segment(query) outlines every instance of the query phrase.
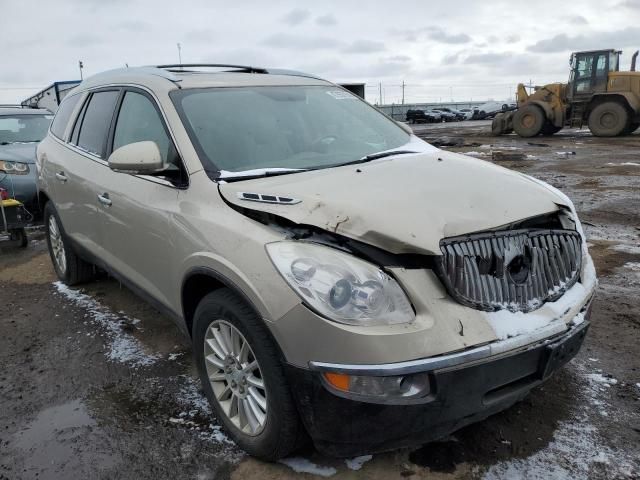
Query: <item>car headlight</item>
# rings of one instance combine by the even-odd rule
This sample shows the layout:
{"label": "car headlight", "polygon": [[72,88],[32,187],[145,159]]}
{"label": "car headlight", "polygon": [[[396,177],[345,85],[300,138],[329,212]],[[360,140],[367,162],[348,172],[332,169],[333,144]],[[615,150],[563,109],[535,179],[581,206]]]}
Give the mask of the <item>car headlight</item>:
{"label": "car headlight", "polygon": [[17,162],[6,161],[0,160],[0,172],[3,172],[7,174],[25,175],[29,173],[29,165],[25,163]]}
{"label": "car headlight", "polygon": [[311,308],[331,320],[349,325],[386,325],[412,322],[415,317],[413,309],[405,293],[396,281],[376,266],[339,250],[318,244],[299,241],[284,241],[268,244],[265,248],[279,272],[289,284]]}

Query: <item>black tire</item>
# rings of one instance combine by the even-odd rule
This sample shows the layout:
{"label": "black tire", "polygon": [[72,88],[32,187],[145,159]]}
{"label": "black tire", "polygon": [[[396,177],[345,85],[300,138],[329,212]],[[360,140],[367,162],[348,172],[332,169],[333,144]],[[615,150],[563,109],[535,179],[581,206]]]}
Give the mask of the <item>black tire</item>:
{"label": "black tire", "polygon": [[623,133],[625,135],[629,135],[636,131],[640,126],[640,122],[630,122],[627,128]]}
{"label": "black tire", "polygon": [[563,128],[554,125],[548,122],[547,121],[543,127],[541,134],[546,136],[549,135],[553,135],[561,130]]}
{"label": "black tire", "polygon": [[498,114],[492,121],[491,131],[493,136],[499,136],[503,134],[505,129],[504,114]]}
{"label": "black tire", "polygon": [[[92,279],[94,275],[94,270],[93,265],[85,261],[76,254],[72,247],[52,202],[47,202],[44,211],[44,220],[47,243],[51,259],[58,278],[66,284],[70,286],[86,282]],[[66,262],[66,268],[63,269],[56,258],[52,244],[52,238],[50,229],[51,225],[50,220],[53,216],[55,220],[55,224],[59,229],[59,231]]]}
{"label": "black tire", "polygon": [[9,231],[11,241],[17,243],[20,248],[26,248],[28,244],[28,239],[25,228],[19,228],[17,229],[13,229]]}
{"label": "black tire", "polygon": [[[227,432],[241,448],[253,456],[268,461],[275,461],[288,455],[304,443],[306,434],[299,418],[285,375],[279,352],[262,321],[245,301],[229,289],[223,288],[206,295],[199,304],[194,314],[193,329],[193,342],[194,354],[204,391],[217,417]],[[270,406],[267,410],[266,421],[263,429],[258,435],[252,436],[241,431],[225,413],[214,394],[207,372],[205,361],[204,344],[208,328],[214,320],[224,320],[237,328],[245,338],[259,364],[266,389],[266,396]]]}
{"label": "black tire", "polygon": [[518,109],[514,115],[513,120],[513,129],[519,136],[527,138],[534,137],[541,133],[546,122],[545,114],[539,106],[530,104]]}
{"label": "black tire", "polygon": [[614,101],[609,101],[598,104],[594,107],[589,114],[588,123],[589,128],[594,136],[603,137],[612,137],[624,134],[629,127],[630,118],[628,110],[621,103]]}

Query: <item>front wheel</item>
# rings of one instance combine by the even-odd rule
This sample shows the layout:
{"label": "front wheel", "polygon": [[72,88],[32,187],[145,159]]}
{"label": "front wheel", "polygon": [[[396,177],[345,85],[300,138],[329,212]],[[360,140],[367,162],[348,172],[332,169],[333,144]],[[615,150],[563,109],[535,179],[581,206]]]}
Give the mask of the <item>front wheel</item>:
{"label": "front wheel", "polygon": [[297,446],[304,433],[284,372],[278,352],[261,320],[245,302],[231,291],[223,288],[206,295],[196,309],[193,326],[193,340],[195,357],[204,390],[217,417],[237,444],[251,455],[269,461],[274,461],[289,455]]}
{"label": "front wheel", "polygon": [[64,231],[59,217],[51,202],[47,202],[44,211],[44,218],[47,242],[50,255],[54,268],[59,279],[65,283],[71,286],[88,281],[92,278],[94,273],[92,265],[78,256],[70,244],[69,240]]}
{"label": "front wheel", "polygon": [[518,109],[514,115],[513,120],[513,129],[519,136],[527,138],[534,137],[541,133],[546,122],[545,114],[539,106],[530,104]]}

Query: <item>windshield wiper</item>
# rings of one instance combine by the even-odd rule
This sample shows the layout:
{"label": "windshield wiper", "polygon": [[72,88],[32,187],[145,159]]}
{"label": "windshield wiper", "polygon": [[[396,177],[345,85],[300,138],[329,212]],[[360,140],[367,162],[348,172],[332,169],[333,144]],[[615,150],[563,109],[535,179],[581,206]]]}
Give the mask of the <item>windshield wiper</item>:
{"label": "windshield wiper", "polygon": [[392,150],[390,151],[384,151],[367,155],[359,159],[339,164],[333,166],[342,166],[358,164],[365,163],[374,160],[391,156],[407,154],[414,154],[419,152],[408,150]]}
{"label": "windshield wiper", "polygon": [[306,168],[297,169],[287,168],[267,168],[263,169],[260,169],[237,172],[220,171],[217,179],[231,182],[245,180],[268,177],[284,175],[308,171],[311,170]]}

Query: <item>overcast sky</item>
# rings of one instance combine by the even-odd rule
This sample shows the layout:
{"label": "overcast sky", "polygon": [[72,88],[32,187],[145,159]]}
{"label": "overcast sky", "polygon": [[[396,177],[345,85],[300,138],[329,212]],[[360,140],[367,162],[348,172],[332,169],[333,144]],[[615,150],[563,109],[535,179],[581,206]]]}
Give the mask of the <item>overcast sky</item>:
{"label": "overcast sky", "polygon": [[577,49],[618,48],[624,51],[622,68],[628,69],[632,52],[640,46],[640,0],[521,1],[517,0],[377,1],[324,0],[311,2],[284,0],[252,1],[76,0],[0,0],[0,103],[17,101],[52,82],[79,78],[78,59],[83,59],[85,76],[118,67],[178,62],[177,42],[182,44],[182,60],[186,63],[207,62],[248,64],[296,69],[315,73],[337,82],[366,82],[368,101],[378,102],[378,84],[382,82],[385,103],[400,102],[402,81],[406,83],[406,101],[507,99],[519,81],[542,83],[567,80],[569,52]]}

